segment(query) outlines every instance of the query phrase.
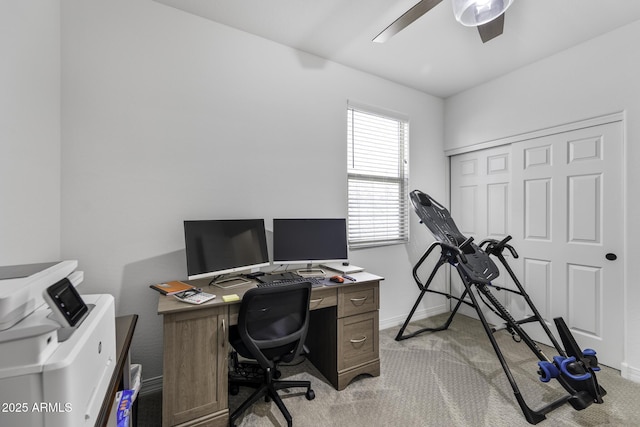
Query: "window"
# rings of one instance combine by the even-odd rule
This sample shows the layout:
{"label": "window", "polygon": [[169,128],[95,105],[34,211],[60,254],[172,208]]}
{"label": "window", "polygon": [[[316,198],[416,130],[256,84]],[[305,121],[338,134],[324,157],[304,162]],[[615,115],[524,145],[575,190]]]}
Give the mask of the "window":
{"label": "window", "polygon": [[348,114],[348,237],[350,247],[358,247],[384,245],[408,242],[409,233],[408,192],[408,152],[409,124],[407,119],[368,111],[348,105]]}

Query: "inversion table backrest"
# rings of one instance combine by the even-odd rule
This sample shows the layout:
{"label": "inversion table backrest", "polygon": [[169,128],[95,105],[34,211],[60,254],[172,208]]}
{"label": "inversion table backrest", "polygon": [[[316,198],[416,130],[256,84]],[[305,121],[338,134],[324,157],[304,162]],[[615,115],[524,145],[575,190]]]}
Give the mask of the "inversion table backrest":
{"label": "inversion table backrest", "polygon": [[454,247],[463,252],[464,258],[457,254],[453,254],[450,263],[457,268],[468,278],[470,283],[481,283],[488,284],[499,275],[499,270],[488,254],[472,242],[462,245],[467,239],[458,229],[448,210],[428,195],[418,190],[410,192],[410,199],[418,216],[431,232],[436,240],[447,246]]}

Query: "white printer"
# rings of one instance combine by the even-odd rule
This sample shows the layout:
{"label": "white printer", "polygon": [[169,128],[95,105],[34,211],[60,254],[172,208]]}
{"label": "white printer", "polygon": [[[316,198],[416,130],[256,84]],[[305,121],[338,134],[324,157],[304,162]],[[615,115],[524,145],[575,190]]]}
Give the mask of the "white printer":
{"label": "white printer", "polygon": [[115,319],[114,298],[108,294],[79,296],[75,288],[83,279],[83,273],[77,270],[77,260],[60,262],[0,267],[0,426],[72,427],[79,426],[94,426],[115,366]]}

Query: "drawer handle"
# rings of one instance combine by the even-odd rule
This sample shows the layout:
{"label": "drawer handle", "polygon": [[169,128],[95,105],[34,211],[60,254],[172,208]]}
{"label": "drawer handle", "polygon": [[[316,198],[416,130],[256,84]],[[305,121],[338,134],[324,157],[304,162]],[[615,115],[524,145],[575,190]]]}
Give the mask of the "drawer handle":
{"label": "drawer handle", "polygon": [[362,336],[364,337],[360,339],[350,339],[350,342],[355,344],[357,343],[361,343],[365,341],[366,341],[367,337],[366,336]]}
{"label": "drawer handle", "polygon": [[225,320],[223,317],[222,322],[222,328],[223,332],[222,341],[222,348],[225,348],[226,343],[227,339],[226,335],[226,327]]}
{"label": "drawer handle", "polygon": [[351,298],[350,301],[355,304],[356,303],[364,303],[364,301],[366,301],[368,297],[364,296],[366,297],[356,298]]}
{"label": "drawer handle", "polygon": [[323,298],[320,298],[316,299],[311,299],[310,302],[312,304],[319,303],[323,301],[325,299]]}

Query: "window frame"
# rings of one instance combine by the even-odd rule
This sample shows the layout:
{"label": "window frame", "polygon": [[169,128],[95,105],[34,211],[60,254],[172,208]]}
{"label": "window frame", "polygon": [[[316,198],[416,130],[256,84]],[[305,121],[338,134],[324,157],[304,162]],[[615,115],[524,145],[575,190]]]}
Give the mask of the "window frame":
{"label": "window frame", "polygon": [[[355,103],[349,101],[347,105],[347,193],[348,237],[349,247],[355,249],[408,243],[410,238],[409,203],[409,167],[410,123],[408,115],[392,111]],[[364,115],[371,120],[379,118],[381,123],[392,121],[398,124],[398,138],[396,142],[395,164],[397,175],[392,177],[383,173],[358,172],[355,166],[357,162],[371,168],[375,162],[368,161],[357,155],[357,147],[364,147],[376,143],[370,141],[358,144],[356,140],[362,136],[357,133],[356,115]],[[374,203],[368,209],[372,211],[385,206],[392,211],[385,215],[356,215],[356,210],[367,210],[367,203],[362,203],[365,198],[362,193],[357,197],[352,196],[353,185],[374,184],[369,190],[380,197],[378,206]],[[387,193],[382,186],[391,186],[395,188],[393,195],[389,200],[384,199]],[[390,200],[397,203],[397,209],[388,204]],[[358,224],[357,226],[355,216],[359,216]],[[391,141],[387,137],[386,144]],[[376,191],[375,186],[379,187]]]}

